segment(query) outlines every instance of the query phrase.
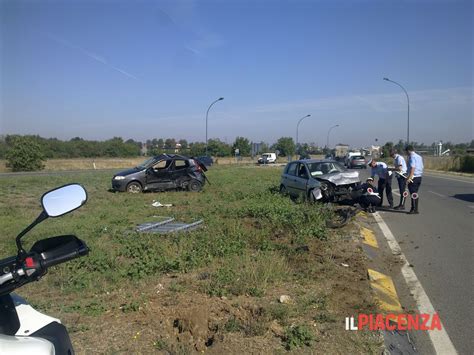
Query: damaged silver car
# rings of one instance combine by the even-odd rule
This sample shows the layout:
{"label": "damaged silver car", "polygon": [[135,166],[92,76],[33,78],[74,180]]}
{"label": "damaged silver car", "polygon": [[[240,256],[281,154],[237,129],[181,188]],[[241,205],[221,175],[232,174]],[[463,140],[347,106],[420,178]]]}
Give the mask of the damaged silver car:
{"label": "damaged silver car", "polygon": [[336,202],[352,198],[353,189],[360,183],[359,172],[346,170],[342,165],[335,161],[329,160],[312,160],[303,160],[293,161],[287,164],[281,177],[280,192],[289,195],[293,198],[302,198],[311,201]]}

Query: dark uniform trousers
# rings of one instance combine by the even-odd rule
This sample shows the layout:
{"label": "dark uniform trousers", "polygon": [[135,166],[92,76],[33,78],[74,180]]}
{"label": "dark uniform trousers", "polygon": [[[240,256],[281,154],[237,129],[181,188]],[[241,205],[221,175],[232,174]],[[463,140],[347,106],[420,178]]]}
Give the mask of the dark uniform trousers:
{"label": "dark uniform trousers", "polygon": [[383,202],[383,195],[385,189],[386,191],[386,195],[390,206],[393,206],[393,198],[391,185],[392,183],[392,177],[391,175],[384,179],[379,178],[378,181],[378,191],[381,198],[381,206]]}
{"label": "dark uniform trousers", "polygon": [[[411,197],[413,193],[418,193],[418,191],[420,187],[422,179],[421,177],[414,177],[413,180],[413,182],[408,184],[408,187],[410,194]],[[414,211],[418,212],[418,206],[419,200],[418,198],[416,199],[411,198],[411,210],[416,210]]]}
{"label": "dark uniform trousers", "polygon": [[397,175],[397,179],[399,188],[400,197],[400,201],[399,205],[401,206],[404,205],[404,199],[403,194],[406,188],[406,180],[405,178],[400,176],[399,178]]}

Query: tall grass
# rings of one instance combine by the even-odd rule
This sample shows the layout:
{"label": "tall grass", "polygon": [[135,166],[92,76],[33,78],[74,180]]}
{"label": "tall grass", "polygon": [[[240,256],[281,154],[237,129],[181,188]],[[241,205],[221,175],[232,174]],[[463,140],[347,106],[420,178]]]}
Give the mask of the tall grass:
{"label": "tall grass", "polygon": [[[28,246],[35,240],[53,235],[72,233],[85,240],[92,250],[89,256],[58,267],[47,281],[59,285],[69,292],[92,292],[105,286],[112,288],[128,282],[151,278],[159,274],[174,272],[185,273],[211,265],[216,266],[206,292],[210,294],[240,293],[263,294],[268,286],[279,279],[274,275],[288,275],[286,243],[303,243],[312,238],[325,239],[324,215],[317,207],[294,203],[274,191],[279,181],[280,169],[246,167],[212,168],[208,175],[212,185],[207,185],[202,193],[178,192],[150,193],[135,195],[109,192],[111,173],[91,172],[60,176],[25,176],[0,178],[0,221],[3,231],[0,242],[4,250],[10,254],[14,254],[14,236],[40,213],[39,198],[45,190],[73,181],[81,183],[88,189],[89,201],[83,208],[61,218],[47,220],[23,239]],[[134,231],[138,224],[157,220],[157,215],[164,215],[188,222],[204,218],[204,227],[192,232],[169,235],[138,233]],[[158,209],[151,206],[154,199],[175,205],[169,209]],[[234,282],[240,276],[241,282]],[[227,279],[226,273],[233,276]]]}

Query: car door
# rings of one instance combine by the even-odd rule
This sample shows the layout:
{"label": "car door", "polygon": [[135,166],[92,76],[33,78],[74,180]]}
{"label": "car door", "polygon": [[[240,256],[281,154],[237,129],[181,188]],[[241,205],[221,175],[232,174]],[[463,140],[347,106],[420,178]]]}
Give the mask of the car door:
{"label": "car door", "polygon": [[297,162],[292,162],[287,165],[287,166],[282,176],[282,179],[281,183],[285,188],[288,194],[292,195],[293,197],[296,193],[296,189],[295,191],[294,186],[296,180],[296,176]]}
{"label": "car door", "polygon": [[164,159],[157,162],[151,167],[147,169],[146,174],[146,189],[151,190],[164,190],[172,188],[172,172],[171,168],[173,161],[172,159]]}
{"label": "car door", "polygon": [[295,177],[294,185],[295,193],[300,197],[304,199],[307,195],[307,189],[309,178],[309,174],[305,164],[301,162],[299,162],[297,168],[297,174]]}
{"label": "car door", "polygon": [[174,187],[181,187],[183,182],[189,180],[190,178],[188,172],[189,167],[189,163],[187,160],[183,159],[175,159],[172,165],[171,166],[171,181]]}

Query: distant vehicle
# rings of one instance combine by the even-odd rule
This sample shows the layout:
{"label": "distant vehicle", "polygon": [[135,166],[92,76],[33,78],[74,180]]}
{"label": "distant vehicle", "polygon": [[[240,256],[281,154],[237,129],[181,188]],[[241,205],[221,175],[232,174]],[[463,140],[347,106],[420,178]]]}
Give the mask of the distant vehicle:
{"label": "distant vehicle", "polygon": [[367,163],[365,157],[361,155],[356,155],[351,157],[349,163],[348,167],[351,168],[361,168],[366,169],[367,167]]}
{"label": "distant vehicle", "polygon": [[201,156],[196,158],[198,160],[204,165],[207,167],[209,167],[213,165],[214,163],[213,158],[209,156]]}
{"label": "distant vehicle", "polygon": [[300,158],[300,160],[307,159],[311,159],[311,157],[307,152],[303,152],[301,153],[300,154],[299,160]]}
{"label": "distant vehicle", "polygon": [[277,157],[276,158],[276,153],[265,153],[261,155],[261,157],[257,160],[258,164],[263,164],[276,163]]}
{"label": "distant vehicle", "polygon": [[345,157],[344,160],[344,164],[347,168],[349,165],[349,163],[352,156],[360,156],[362,155],[361,152],[357,151],[358,152],[348,152]]}
{"label": "distant vehicle", "polygon": [[208,169],[199,160],[176,154],[163,154],[151,158],[134,168],[120,172],[114,175],[112,179],[112,190],[117,191],[135,193],[146,191],[184,190],[195,191],[200,191],[204,185],[207,179],[204,173]]}
{"label": "distant vehicle", "polygon": [[284,194],[288,194],[293,198],[302,198],[311,201],[321,200],[326,202],[339,201],[352,198],[352,193],[355,187],[360,184],[359,173],[354,171],[348,171],[336,161],[320,160],[310,159],[308,160],[300,160],[289,162],[282,173],[280,187],[280,192]]}

